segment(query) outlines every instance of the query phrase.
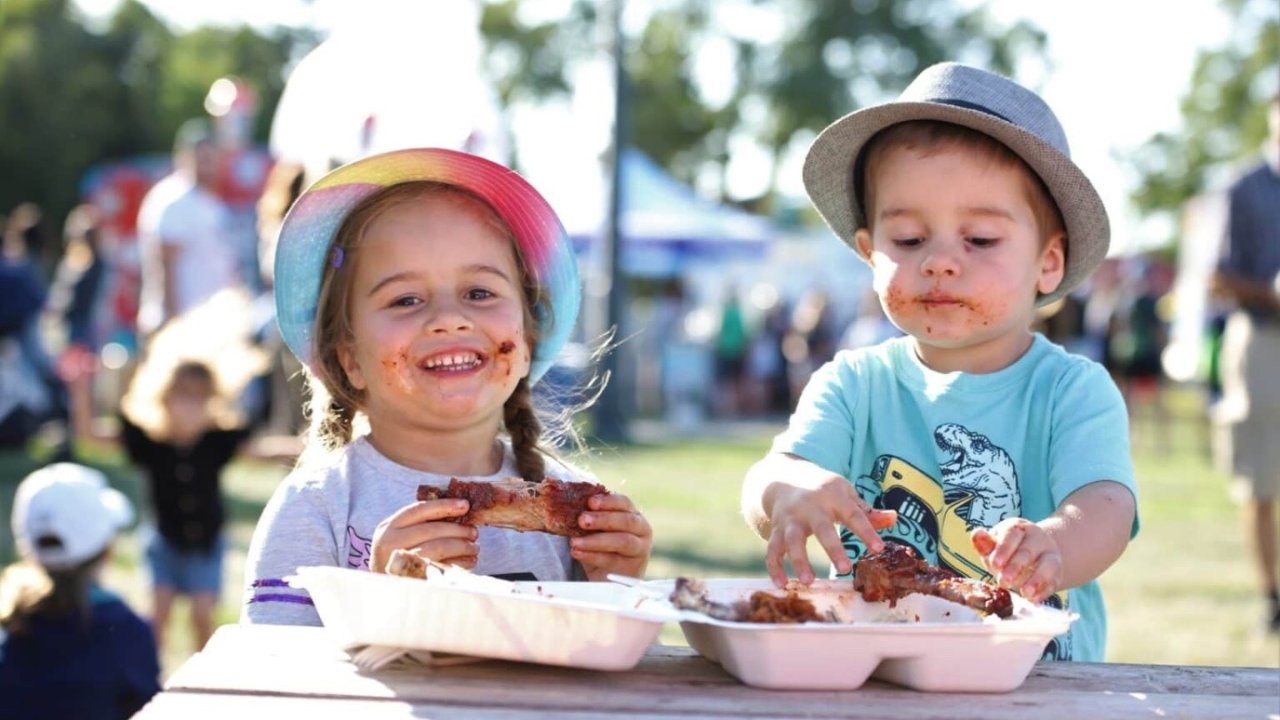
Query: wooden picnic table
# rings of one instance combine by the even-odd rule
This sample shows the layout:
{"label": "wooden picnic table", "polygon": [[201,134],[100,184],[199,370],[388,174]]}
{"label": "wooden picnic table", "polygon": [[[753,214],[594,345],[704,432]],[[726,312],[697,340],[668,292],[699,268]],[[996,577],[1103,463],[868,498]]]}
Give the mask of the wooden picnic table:
{"label": "wooden picnic table", "polygon": [[236,719],[333,717],[360,718],[454,717],[515,719],[536,717],[657,719],[698,717],[919,718],[1043,719],[1064,718],[1280,718],[1280,669],[1084,663],[1038,663],[1020,688],[1004,694],[924,693],[873,680],[854,691],[778,691],[747,687],[688,647],[653,645],[634,670],[603,672],[492,660],[437,668],[399,663],[374,672],[359,670],[321,628],[228,625],[219,629],[205,648],[182,665],[136,718],[213,717]]}

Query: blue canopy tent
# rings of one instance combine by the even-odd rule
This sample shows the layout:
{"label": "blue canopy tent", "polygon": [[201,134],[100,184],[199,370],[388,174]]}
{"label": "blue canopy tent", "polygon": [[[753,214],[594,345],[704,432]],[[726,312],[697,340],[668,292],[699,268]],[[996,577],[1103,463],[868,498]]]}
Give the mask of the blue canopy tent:
{"label": "blue canopy tent", "polygon": [[[678,276],[688,264],[763,260],[776,234],[775,228],[770,219],[700,197],[640,151],[627,148],[621,158],[622,203],[620,264],[624,273],[634,277],[666,278]],[[589,256],[602,251],[604,238],[606,201],[603,192],[595,199],[588,194],[578,194],[578,206],[560,210],[579,256]]]}

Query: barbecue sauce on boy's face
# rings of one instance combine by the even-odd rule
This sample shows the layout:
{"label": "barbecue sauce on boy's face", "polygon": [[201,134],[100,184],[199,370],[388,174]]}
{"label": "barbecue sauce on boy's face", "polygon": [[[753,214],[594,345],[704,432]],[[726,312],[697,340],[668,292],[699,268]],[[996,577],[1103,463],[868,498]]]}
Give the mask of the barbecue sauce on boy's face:
{"label": "barbecue sauce on boy's face", "polygon": [[858,248],[873,268],[874,286],[892,323],[915,338],[917,355],[936,371],[992,372],[1013,363],[1030,345],[1036,295],[1053,290],[1061,280],[1063,261],[1061,240],[1055,239],[1041,248],[1040,232],[1029,198],[1023,169],[984,160],[962,146],[924,154],[905,148],[890,149],[876,166],[874,206],[869,208],[872,230],[860,229],[855,237]]}

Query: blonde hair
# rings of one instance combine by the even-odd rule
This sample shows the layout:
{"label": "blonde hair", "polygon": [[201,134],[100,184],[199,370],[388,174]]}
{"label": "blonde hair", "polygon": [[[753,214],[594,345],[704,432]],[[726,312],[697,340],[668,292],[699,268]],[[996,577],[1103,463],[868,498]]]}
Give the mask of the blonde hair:
{"label": "blonde hair", "polygon": [[[546,292],[537,282],[519,250],[511,230],[491,206],[480,197],[460,187],[432,181],[413,181],[390,186],[370,195],[351,210],[339,229],[323,271],[315,322],[313,362],[306,372],[310,394],[307,411],[309,426],[306,448],[299,463],[321,460],[350,443],[356,434],[367,432],[368,422],[362,411],[364,394],[351,385],[339,360],[339,349],[354,340],[350,317],[350,301],[355,264],[359,262],[360,246],[369,223],[391,208],[428,197],[445,197],[467,210],[508,241],[515,259],[521,285],[525,339],[532,355],[543,330],[534,309],[542,303]],[[541,481],[545,474],[545,456],[555,457],[547,447],[554,440],[544,429],[543,418],[535,409],[531,384],[527,377],[521,379],[504,405],[503,426],[510,438],[518,472],[525,480]]]}
{"label": "blonde hair", "polygon": [[208,378],[211,392],[209,409],[215,427],[225,429],[242,426],[246,421],[235,402],[251,379],[265,371],[270,361],[267,353],[253,345],[250,339],[252,333],[250,303],[247,293],[239,289],[225,289],[165,324],[149,341],[144,359],[132,378],[119,407],[126,417],[155,440],[167,438],[169,423],[163,400],[181,376]]}
{"label": "blonde hair", "polygon": [[1065,224],[1060,210],[1042,179],[1022,158],[996,139],[982,132],[956,124],[931,120],[916,120],[895,124],[876,134],[866,145],[859,163],[860,168],[855,179],[856,187],[860,188],[861,202],[869,229],[874,219],[875,184],[873,179],[880,164],[891,150],[899,148],[911,149],[927,156],[955,148],[968,149],[982,158],[1006,167],[1016,168],[1023,177],[1027,200],[1038,226],[1042,247],[1056,233],[1064,232]]}
{"label": "blonde hair", "polygon": [[107,556],[109,550],[105,549],[96,556],[71,568],[53,570],[27,559],[16,562],[5,568],[0,576],[0,627],[9,634],[22,635],[31,629],[32,620],[40,616],[61,616],[78,615],[87,629],[91,620],[90,591],[101,563]]}

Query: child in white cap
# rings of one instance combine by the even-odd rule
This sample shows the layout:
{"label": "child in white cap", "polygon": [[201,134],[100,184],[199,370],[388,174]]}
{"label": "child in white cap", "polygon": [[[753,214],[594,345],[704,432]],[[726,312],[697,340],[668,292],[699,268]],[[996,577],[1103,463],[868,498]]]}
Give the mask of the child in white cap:
{"label": "child in white cap", "polygon": [[105,476],[97,470],[71,463],[55,463],[26,476],[16,491],[12,522],[21,560],[6,568],[0,580],[0,717],[99,718],[126,718],[134,715],[159,689],[159,665],[151,628],[119,598],[98,586],[98,575],[110,554],[114,536],[133,521],[133,507],[125,496],[108,486]]}
{"label": "child in white cap", "polygon": [[954,62],[926,68],[895,101],[857,111],[828,126],[811,145],[803,170],[807,193],[828,224],[873,270],[873,284],[887,317],[907,335],[838,356],[811,376],[788,427],[744,479],[743,508],[748,520],[767,542],[766,563],[775,582],[783,583],[785,558],[803,583],[814,579],[804,546],[816,536],[839,575],[849,576],[855,562],[889,540],[912,547],[921,558],[967,577],[988,578],[1034,602],[1069,605],[1081,618],[1046,650],[1047,658],[1101,661],[1105,655],[1106,623],[1097,577],[1119,557],[1138,527],[1126,408],[1117,389],[1101,365],[1067,352],[1030,329],[1037,309],[1061,297],[1089,276],[1107,254],[1109,231],[1106,210],[1086,175],[1071,160],[1064,131],[1051,110],[1038,95],[999,75]]}

